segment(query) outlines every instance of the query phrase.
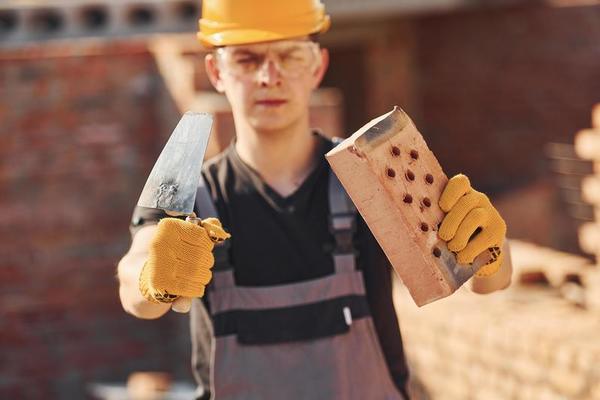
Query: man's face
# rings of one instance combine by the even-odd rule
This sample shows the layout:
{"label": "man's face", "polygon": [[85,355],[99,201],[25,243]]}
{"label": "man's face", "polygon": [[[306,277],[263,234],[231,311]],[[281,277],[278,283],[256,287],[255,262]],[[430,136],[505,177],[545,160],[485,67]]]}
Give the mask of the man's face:
{"label": "man's face", "polygon": [[316,43],[306,40],[287,40],[265,43],[231,46],[218,49],[213,56],[212,62],[207,60],[207,69],[217,90],[225,93],[237,118],[243,117],[251,127],[261,131],[273,131],[287,128],[306,115],[308,111],[310,94],[319,84],[327,65],[327,54]]}

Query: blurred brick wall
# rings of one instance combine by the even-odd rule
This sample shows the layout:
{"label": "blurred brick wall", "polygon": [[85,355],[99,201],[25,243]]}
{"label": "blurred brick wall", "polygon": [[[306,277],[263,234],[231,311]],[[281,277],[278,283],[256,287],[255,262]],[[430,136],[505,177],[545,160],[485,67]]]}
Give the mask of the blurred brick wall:
{"label": "blurred brick wall", "polygon": [[[590,125],[590,109],[600,98],[600,6],[563,8],[550,8],[544,5],[521,8],[470,12],[423,19],[419,25],[421,115],[423,128],[429,137],[431,147],[449,173],[466,172],[478,188],[492,194],[499,194],[520,187],[522,192],[540,194],[529,203],[542,205],[548,211],[540,218],[533,218],[536,212],[522,215],[523,203],[518,193],[511,201],[504,196],[505,206],[502,211],[510,221],[509,236],[527,239],[537,235],[538,243],[572,251],[579,251],[576,240],[577,223],[568,217],[566,208],[559,198],[556,186],[545,192],[537,190],[544,182],[553,181],[543,147],[548,142],[572,143],[575,132]],[[550,221],[554,228],[542,230],[539,220]],[[519,213],[513,218],[512,209]]]}
{"label": "blurred brick wall", "polygon": [[[475,187],[495,197],[502,195],[503,211],[511,221],[509,235],[526,239],[534,236],[539,243],[579,252],[576,241],[577,224],[569,221],[548,167],[543,145],[548,142],[573,143],[573,136],[579,130],[590,126],[590,109],[600,98],[600,5],[580,7],[555,7],[539,4],[529,6],[484,8],[420,17],[411,17],[379,24],[382,33],[371,37],[364,45],[368,46],[368,71],[376,76],[370,82],[366,96],[366,120],[388,111],[395,103],[406,109],[449,175],[462,172],[470,177]],[[507,198],[517,188],[531,200],[530,204],[545,204],[546,213],[535,212],[536,220],[524,219],[519,197]],[[537,223],[541,218],[558,229],[542,231]],[[519,214],[509,215],[513,207]]]}
{"label": "blurred brick wall", "polygon": [[136,320],[123,312],[119,303],[115,277],[116,263],[129,244],[128,220],[142,185],[164,140],[164,124],[174,126],[169,116],[170,107],[151,57],[141,43],[88,43],[45,46],[0,53],[0,220],[0,398],[65,399],[85,398],[85,383],[101,380],[124,380],[130,371],[143,369],[166,370],[189,379],[189,356],[186,318],[172,315],[160,322]]}
{"label": "blurred brick wall", "polygon": [[556,8],[538,6],[464,12],[420,19],[418,25],[420,105],[422,111],[420,124],[428,135],[431,146],[449,172],[467,171],[478,186],[487,191],[496,192],[532,181],[547,174],[543,145],[550,140],[572,143],[574,132],[590,126],[590,110],[600,97],[600,6]]}

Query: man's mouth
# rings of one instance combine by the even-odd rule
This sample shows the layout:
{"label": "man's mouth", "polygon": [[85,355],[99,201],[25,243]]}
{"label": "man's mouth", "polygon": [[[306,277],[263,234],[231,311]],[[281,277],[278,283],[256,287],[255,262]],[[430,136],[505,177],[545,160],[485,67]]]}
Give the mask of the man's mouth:
{"label": "man's mouth", "polygon": [[256,100],[256,104],[258,105],[272,107],[280,106],[288,102],[284,99],[270,98],[268,99],[264,99]]}

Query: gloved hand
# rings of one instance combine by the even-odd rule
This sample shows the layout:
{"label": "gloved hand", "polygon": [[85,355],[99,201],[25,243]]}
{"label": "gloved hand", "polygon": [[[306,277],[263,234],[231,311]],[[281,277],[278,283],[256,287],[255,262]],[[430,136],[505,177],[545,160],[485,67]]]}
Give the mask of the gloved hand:
{"label": "gloved hand", "polygon": [[441,239],[448,242],[448,249],[457,253],[457,261],[462,264],[471,263],[480,254],[489,249],[493,258],[474,275],[481,277],[489,276],[497,272],[504,258],[501,249],[506,233],[506,224],[498,212],[493,206],[486,195],[477,191],[472,188],[469,180],[465,175],[459,174],[449,180],[440,198],[439,205],[442,210],[447,213],[443,220],[438,233]]}
{"label": "gloved hand", "polygon": [[180,296],[192,298],[203,296],[205,287],[212,277],[211,269],[214,263],[214,258],[212,251],[214,244],[230,237],[222,228],[218,218],[209,218],[202,221],[202,226],[175,218],[165,218],[159,221],[156,233],[151,243],[148,258],[140,273],[139,287],[142,294],[148,301],[167,303],[173,302]]}

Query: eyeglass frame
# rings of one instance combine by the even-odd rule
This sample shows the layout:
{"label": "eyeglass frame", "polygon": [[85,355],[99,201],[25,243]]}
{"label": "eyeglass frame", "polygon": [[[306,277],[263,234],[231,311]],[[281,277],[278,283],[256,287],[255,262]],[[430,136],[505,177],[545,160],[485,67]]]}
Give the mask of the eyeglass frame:
{"label": "eyeglass frame", "polygon": [[[295,78],[300,76],[308,69],[317,68],[321,65],[320,48],[319,42],[309,39],[291,39],[278,41],[224,46],[216,48],[213,53],[219,62],[225,62],[225,57],[229,56],[233,56],[226,53],[230,49],[242,48],[242,49],[254,46],[266,46],[266,51],[259,55],[263,58],[252,71],[232,71],[237,68],[232,67],[232,63],[228,63],[230,73],[239,78],[244,78],[255,77],[264,71],[265,67],[269,65],[270,60],[281,75],[287,78]],[[310,65],[302,66],[298,66],[298,71],[291,71],[282,65],[280,60],[272,56],[272,45],[278,46],[285,43],[301,44],[309,49],[313,58],[310,62]]]}

